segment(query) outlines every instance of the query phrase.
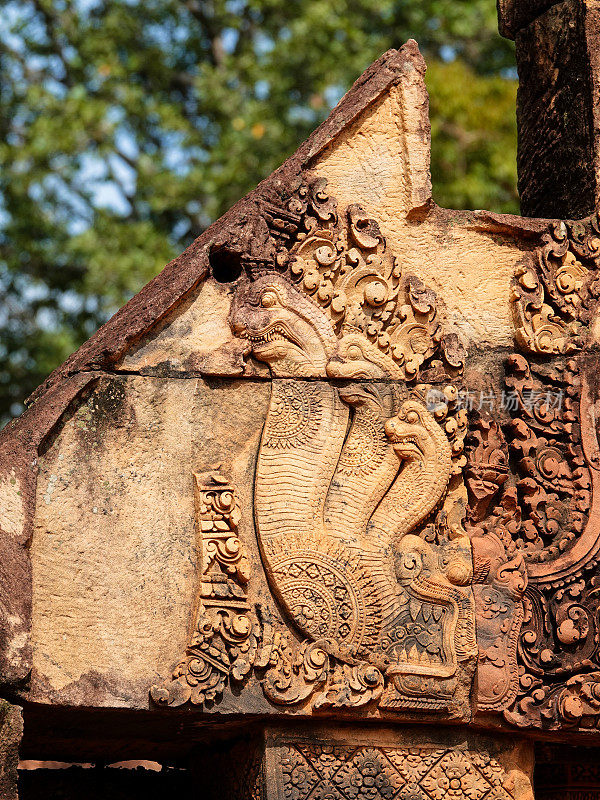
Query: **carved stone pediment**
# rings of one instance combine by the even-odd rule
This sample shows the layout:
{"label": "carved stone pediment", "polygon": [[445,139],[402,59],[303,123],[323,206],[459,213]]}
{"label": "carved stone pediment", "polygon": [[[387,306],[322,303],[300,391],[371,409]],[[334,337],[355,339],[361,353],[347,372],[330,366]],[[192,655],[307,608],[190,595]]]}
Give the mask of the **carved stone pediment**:
{"label": "carved stone pediment", "polygon": [[[378,62],[293,157],[198,240],[39,389],[32,406],[0,441],[5,534],[0,538],[29,594],[11,594],[11,645],[0,652],[13,688],[33,706],[124,709],[175,728],[249,724],[358,726],[364,720],[397,731],[402,723],[467,723],[515,733],[596,732],[600,709],[598,639],[599,500],[597,275],[600,235],[597,217],[573,224],[440,209],[431,199],[424,65],[413,43]],[[330,769],[341,779],[351,761],[356,781],[370,770],[395,784],[389,797],[436,796],[453,780],[469,775],[452,796],[484,796],[517,797],[503,767],[464,748],[451,765],[447,742],[429,742],[415,754],[383,737],[351,748],[342,742]],[[312,752],[287,742],[276,765],[281,780],[323,768]]]}
{"label": "carved stone pediment", "polygon": [[[471,680],[477,654],[477,704],[480,713],[498,713],[516,726],[594,726],[600,707],[597,694],[597,566],[600,544],[593,503],[599,450],[596,427],[596,279],[598,239],[597,222],[555,224],[529,262],[515,270],[512,298],[517,350],[505,360],[497,413],[472,407],[465,354],[455,335],[446,333],[444,307],[421,279],[404,274],[378,224],[356,205],[340,209],[321,179],[300,187],[274,220],[294,212],[294,226],[276,246],[274,262],[248,262],[232,300],[229,323],[233,334],[244,343],[244,359],[269,365],[272,394],[258,451],[253,489],[255,531],[267,583],[279,613],[274,616],[257,609],[246,626],[260,642],[252,667],[269,703],[309,711],[366,707],[382,714],[442,713],[451,718],[468,715]],[[176,671],[175,682],[153,693],[156,700],[172,703],[191,676]]]}
{"label": "carved stone pediment", "polygon": [[[269,702],[287,707],[340,708],[367,706],[402,714],[418,711],[458,716],[470,713],[468,700],[476,653],[470,541],[462,525],[466,496],[462,474],[467,415],[457,404],[458,390],[449,380],[460,378],[464,355],[455,337],[443,335],[443,315],[434,293],[413,276],[404,276],[377,223],[355,205],[341,213],[322,180],[300,187],[270,224],[278,231],[278,220],[294,212],[295,229],[272,263],[250,263],[233,296],[229,323],[234,334],[248,344],[246,356],[267,364],[272,375],[270,404],[258,449],[253,499],[256,534],[267,581],[282,617],[270,620],[257,606],[255,613],[242,612],[247,638],[238,643],[232,634],[227,599],[218,618],[218,634],[230,661],[229,679],[241,682],[253,665]],[[198,632],[210,625],[203,598],[192,642],[171,683],[152,691],[158,703],[205,702],[223,691],[222,664],[211,668],[215,642],[205,634],[198,648]],[[197,522],[203,544],[212,512],[203,501]],[[243,668],[236,667],[240,645],[244,647]],[[260,650],[254,643],[254,630],[259,630]]]}

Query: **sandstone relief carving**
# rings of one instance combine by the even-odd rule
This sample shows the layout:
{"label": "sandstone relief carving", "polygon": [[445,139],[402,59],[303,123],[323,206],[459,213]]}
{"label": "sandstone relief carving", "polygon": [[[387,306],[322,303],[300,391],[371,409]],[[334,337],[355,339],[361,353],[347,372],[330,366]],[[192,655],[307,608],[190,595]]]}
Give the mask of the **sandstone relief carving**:
{"label": "sandstone relief carving", "polygon": [[600,229],[598,217],[596,213],[586,221],[563,221],[553,224],[544,238],[544,244],[538,254],[537,263],[523,266],[518,272],[513,287],[512,305],[517,343],[526,351],[543,354],[566,354],[580,350],[584,344],[589,326],[594,322],[600,289],[597,272],[597,261],[600,254]]}
{"label": "sandstone relief carving", "polygon": [[496,759],[484,751],[415,747],[407,748],[391,747],[308,744],[296,744],[278,748],[276,767],[281,775],[282,790],[278,796],[281,800],[303,800],[314,797],[346,798],[378,800],[409,797],[415,800],[454,800],[494,798],[498,800],[510,800],[516,796],[514,781]]}
{"label": "sandstone relief carving", "polygon": [[271,399],[257,455],[253,516],[264,572],[282,617],[251,604],[246,591],[248,565],[236,534],[237,514],[232,487],[217,476],[198,484],[198,522],[202,535],[202,583],[195,627],[186,655],[167,684],[152,690],[154,700],[173,705],[219,699],[226,685],[254,672],[267,699],[276,706],[313,710],[376,705],[381,712],[433,712],[465,717],[475,657],[478,651],[477,701],[480,711],[499,712],[516,725],[595,726],[600,710],[596,566],[600,549],[594,500],[600,460],[597,433],[597,379],[593,361],[596,336],[598,222],[558,224],[549,232],[536,267],[523,267],[516,275],[512,298],[518,347],[535,358],[516,352],[506,363],[505,391],[511,396],[507,422],[482,413],[467,415],[459,396],[464,355],[454,337],[444,335],[440,308],[433,293],[413,277],[403,275],[376,222],[355,205],[339,212],[323,182],[301,187],[282,209],[270,208],[267,217],[277,252],[272,262],[248,262],[234,294],[229,323],[249,357],[268,365],[271,373]]}
{"label": "sandstone relief carving", "polygon": [[[247,598],[247,565],[234,530],[237,522],[232,490],[217,477],[199,489],[199,524],[203,532],[203,576],[197,622],[188,650],[169,684],[152,690],[155,701],[173,704],[219,699],[227,683],[254,673],[268,701],[281,708],[348,709],[371,705],[383,713],[433,712],[457,718],[468,717],[471,680],[477,658],[477,706],[481,712],[498,712],[515,725],[594,727],[600,717],[600,662],[597,655],[598,625],[598,464],[596,338],[598,222],[558,224],[547,235],[536,265],[521,268],[516,275],[512,299],[518,347],[505,366],[506,414],[501,418],[482,412],[468,414],[460,400],[464,355],[455,338],[444,334],[442,309],[433,292],[400,268],[377,224],[356,205],[339,211],[322,181],[299,189],[282,209],[269,208],[268,218],[277,256],[270,262],[247,261],[233,297],[229,323],[246,356],[269,366],[272,396],[257,454],[252,513],[265,577],[280,614],[274,615]],[[229,588],[214,595],[212,569]]]}
{"label": "sandstone relief carving", "polygon": [[[32,569],[31,591],[15,606],[31,633],[10,690],[34,724],[51,704],[93,728],[101,706],[104,732],[81,757],[138,748],[147,735],[150,757],[190,762],[191,777],[206,795],[288,800],[387,798],[405,800],[532,800],[531,775],[540,740],[592,743],[600,728],[600,549],[599,218],[561,222],[441,209],[431,200],[424,64],[412,43],[402,56],[387,54],[362,77],[326,123],[291,159],[212,227],[46,383],[7,438],[9,536],[19,533],[19,564]],[[109,722],[127,711],[130,746]],[[67,732],[59,743],[77,756],[79,743]],[[496,731],[490,738],[471,733],[471,727]]]}
{"label": "sandstone relief carving", "polygon": [[546,236],[536,267],[523,267],[515,278],[513,305],[518,345],[534,357],[516,354],[507,360],[506,383],[516,401],[510,411],[513,420],[507,427],[511,454],[515,465],[518,509],[510,530],[511,537],[527,564],[528,586],[524,595],[524,616],[518,642],[519,687],[515,705],[504,713],[508,720],[520,726],[555,727],[597,727],[600,719],[600,663],[598,659],[598,553],[600,549],[598,462],[598,430],[596,420],[598,397],[597,361],[598,319],[598,259],[600,243],[597,215],[584,222],[555,224]]}
{"label": "sandstone relief carving", "polygon": [[467,526],[473,549],[474,570],[473,585],[476,606],[478,651],[478,709],[485,711],[501,711],[510,706],[517,694],[519,684],[517,660],[517,645],[524,614],[523,595],[527,585],[527,574],[524,559],[513,538],[518,527],[520,511],[515,488],[503,489],[509,476],[509,456],[508,449],[500,424],[488,417],[477,416],[472,421],[467,450],[466,480],[469,496]]}
{"label": "sandstone relief carving", "polygon": [[[286,616],[305,639],[296,655],[287,637],[273,648],[274,663],[265,680],[265,691],[273,702],[298,703],[327,681],[318,705],[359,705],[372,699],[389,708],[449,708],[457,688],[459,665],[473,659],[475,648],[470,549],[455,506],[461,502],[459,489],[466,416],[455,408],[456,388],[447,385],[438,390],[439,401],[432,413],[427,407],[426,385],[414,385],[420,370],[437,355],[437,372],[456,374],[463,364],[457,342],[442,335],[434,294],[413,277],[404,278],[378,227],[356,206],[349,207],[341,223],[321,183],[316,185],[304,205],[294,198],[289,205],[305,212],[296,242],[277,270],[253,265],[248,280],[239,288],[232,304],[231,325],[237,335],[246,339],[253,357],[268,364],[273,377],[271,402],[258,456],[254,500],[258,540],[270,585]],[[426,533],[421,528],[429,516],[444,505],[448,506]],[[355,383],[304,380],[319,374]]]}
{"label": "sandstone relief carving", "polygon": [[[467,496],[462,476],[467,415],[457,404],[457,386],[449,381],[460,376],[464,355],[455,336],[444,336],[436,295],[413,276],[403,276],[376,223],[356,205],[339,214],[322,181],[299,189],[284,209],[267,217],[280,245],[274,263],[245,263],[247,274],[236,287],[230,318],[231,329],[246,345],[246,355],[267,364],[272,374],[271,400],[258,452],[254,491],[256,534],[268,583],[283,615],[285,626],[259,608],[254,616],[247,607],[236,606],[232,617],[217,615],[218,625],[208,623],[203,609],[188,654],[174,675],[177,688],[152,691],[155,700],[171,703],[214,699],[223,688],[226,673],[238,680],[253,664],[268,700],[287,707],[309,701],[313,708],[349,708],[376,702],[381,709],[443,712],[451,716],[470,714],[468,699],[476,654],[470,542],[463,525]],[[230,563],[205,545],[202,563],[226,568]],[[210,665],[210,675],[189,691],[201,663]],[[231,591],[242,599],[244,575],[236,572]],[[230,640],[233,625],[239,625],[243,648]],[[256,637],[260,636],[260,654],[256,655]],[[201,518],[201,527],[214,524]]]}
{"label": "sandstone relief carving", "polygon": [[197,524],[201,555],[200,591],[195,616],[195,624],[185,655],[173,672],[172,679],[152,688],[151,695],[156,703],[178,706],[188,702],[198,704],[219,699],[229,681],[239,682],[248,674],[254,661],[259,640],[259,624],[253,609],[248,601],[246,588],[250,575],[250,563],[237,533],[240,511],[233,488],[225,477],[216,472],[194,476]]}

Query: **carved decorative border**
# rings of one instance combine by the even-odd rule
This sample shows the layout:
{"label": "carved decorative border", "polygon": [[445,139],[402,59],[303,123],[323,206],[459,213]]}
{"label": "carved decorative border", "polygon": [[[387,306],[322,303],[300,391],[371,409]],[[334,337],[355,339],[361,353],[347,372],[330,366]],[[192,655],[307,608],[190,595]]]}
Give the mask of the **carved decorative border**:
{"label": "carved decorative border", "polygon": [[218,699],[229,682],[240,682],[248,675],[256,657],[260,634],[259,622],[247,598],[247,586],[250,576],[250,564],[243,545],[237,534],[240,511],[232,484],[220,473],[194,474],[197,523],[201,549],[201,580],[194,628],[184,656],[175,669],[170,680],[151,689],[151,697],[157,703],[176,707],[187,702],[197,705]]}

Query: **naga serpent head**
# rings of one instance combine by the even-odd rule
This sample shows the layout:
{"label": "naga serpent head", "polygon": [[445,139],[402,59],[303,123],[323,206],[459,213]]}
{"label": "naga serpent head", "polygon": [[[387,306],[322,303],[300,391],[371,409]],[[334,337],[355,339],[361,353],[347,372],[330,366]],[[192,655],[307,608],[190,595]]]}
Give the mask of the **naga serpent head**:
{"label": "naga serpent head", "polygon": [[422,403],[412,400],[407,400],[401,406],[397,414],[386,421],[385,426],[385,432],[397,456],[402,460],[419,460],[424,461],[429,459],[439,445],[441,431],[435,420]]}
{"label": "naga serpent head", "polygon": [[254,357],[269,364],[274,375],[321,375],[337,343],[333,329],[325,314],[310,300],[281,275],[269,274],[261,276],[253,281],[248,280],[240,284],[233,301],[230,316],[230,325],[237,336],[248,340]]}

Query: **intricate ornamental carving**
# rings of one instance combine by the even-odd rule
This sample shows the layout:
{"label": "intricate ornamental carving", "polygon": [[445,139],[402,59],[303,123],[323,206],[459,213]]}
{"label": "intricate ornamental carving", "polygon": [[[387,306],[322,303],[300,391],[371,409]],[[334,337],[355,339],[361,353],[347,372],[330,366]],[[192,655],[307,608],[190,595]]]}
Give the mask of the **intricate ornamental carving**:
{"label": "intricate ornamental carving", "polygon": [[470,716],[470,684],[476,660],[471,545],[463,524],[467,499],[463,476],[467,414],[459,407],[457,386],[447,381],[460,377],[464,355],[455,336],[445,336],[435,295],[413,276],[403,276],[376,222],[367,218],[358,206],[350,206],[340,218],[322,183],[301,187],[285,208],[264,210],[278,253],[273,264],[245,261],[248,276],[236,285],[229,324],[254,358],[269,365],[272,375],[271,400],[259,448],[254,485],[254,512],[257,536],[267,580],[283,614],[283,623],[259,607],[260,623],[246,598],[247,567],[236,532],[237,512],[231,488],[218,475],[198,488],[198,518],[202,536],[203,572],[196,628],[185,655],[168,684],[151,690],[154,700],[175,705],[218,699],[229,681],[241,681],[253,667],[268,700],[280,706],[303,705],[307,710],[356,708],[370,704],[398,713],[431,712],[457,718]]}
{"label": "intricate ornamental carving", "polygon": [[[340,219],[335,200],[327,194],[325,181],[319,180],[309,186],[303,184],[282,210],[268,208],[266,215],[273,237],[280,244],[276,260],[278,267],[324,314],[337,339],[335,351],[329,354],[326,373],[332,377],[359,377],[364,369],[365,377],[386,376],[414,381],[424,364],[435,359],[443,363],[444,375],[456,376],[462,370],[465,354],[455,334],[444,334],[435,294],[413,275],[402,276],[401,266],[389,250],[377,222],[369,218],[359,205],[350,205]],[[311,375],[318,365],[303,360],[299,365],[286,364],[292,374]],[[248,264],[254,275],[275,265]],[[269,332],[276,337],[282,334],[275,329]]]}
{"label": "intricate ornamental carving", "polygon": [[515,470],[519,517],[510,534],[526,562],[529,584],[524,597],[524,615],[518,647],[520,685],[515,704],[504,716],[517,725],[547,728],[592,727],[600,726],[600,662],[598,648],[600,522],[598,507],[600,502],[599,459],[597,412],[599,399],[597,354],[600,244],[598,218],[596,214],[587,221],[559,223],[552,228],[539,255],[538,269],[526,268],[518,274],[513,299],[519,345],[537,355],[529,361],[519,354],[509,358],[506,383],[515,400],[511,411],[512,421],[507,427]]}
{"label": "intricate ornamental carving", "polygon": [[[519,356],[511,360],[508,380],[513,386],[520,403],[512,427],[511,448],[515,454],[523,518],[514,538],[528,562],[529,587],[525,596],[525,616],[519,640],[520,690],[515,707],[505,716],[516,724],[548,727],[597,726],[600,708],[595,698],[599,686],[598,625],[599,600],[597,567],[600,544],[594,502],[598,502],[597,480],[590,455],[597,447],[589,442],[597,434],[589,430],[589,397],[585,372],[580,363],[572,359],[563,364],[535,366]],[[559,389],[566,395],[557,408],[551,408],[546,398]],[[526,399],[526,391],[541,399],[533,403]]]}
{"label": "intricate ornamental carving", "polygon": [[[443,335],[434,294],[413,277],[404,278],[377,225],[356,206],[348,208],[341,223],[322,185],[304,190],[287,205],[300,215],[291,252],[281,251],[276,270],[249,264],[250,278],[236,290],[231,313],[232,330],[247,341],[253,357],[268,364],[273,375],[271,401],[257,460],[254,500],[258,539],[270,587],[301,641],[282,632],[274,634],[263,685],[269,700],[286,705],[311,699],[315,707],[345,707],[376,701],[382,709],[443,711],[458,716],[468,712],[466,700],[476,652],[470,543],[462,524],[466,498],[462,474],[466,413],[457,406],[457,389],[451,385],[437,385],[431,402],[432,384],[415,384],[418,377],[448,378],[459,373],[463,362],[456,340]],[[331,378],[356,381],[338,386]],[[269,651],[269,637],[265,634],[263,651]]]}
{"label": "intricate ornamental carving", "polygon": [[156,703],[177,706],[189,702],[199,704],[218,699],[229,681],[240,682],[248,675],[256,656],[260,633],[260,627],[256,616],[247,599],[247,585],[250,575],[250,564],[237,533],[240,511],[233,488],[227,479],[217,473],[194,475],[197,521],[201,552],[201,581],[194,628],[184,656],[175,669],[171,680],[151,688],[151,696]]}
{"label": "intricate ornamental carving", "polygon": [[591,501],[590,473],[582,449],[579,418],[581,380],[577,362],[571,358],[564,364],[540,365],[530,364],[523,356],[515,355],[508,359],[506,383],[515,402],[511,411],[512,421],[508,427],[511,452],[515,459],[521,514],[520,527],[514,532],[515,542],[529,564],[551,562],[570,549],[586,528]]}
{"label": "intricate ornamental carving", "polygon": [[466,475],[469,498],[467,525],[473,548],[474,572],[473,579],[477,621],[477,640],[479,653],[478,672],[478,708],[487,711],[502,711],[514,701],[519,688],[517,657],[518,639],[524,614],[522,598],[527,585],[527,574],[524,560],[513,539],[520,522],[520,512],[516,493],[512,488],[501,493],[508,478],[508,449],[500,426],[490,418],[480,417],[474,420],[468,441]]}
{"label": "intricate ornamental carving", "polygon": [[333,708],[342,709],[357,708],[378,700],[381,696],[384,684],[384,677],[379,669],[367,662],[348,664],[330,655],[337,648],[334,640],[303,641],[298,647],[288,632],[280,631],[274,632],[265,630],[266,653],[268,667],[262,682],[265,695],[273,703],[285,706],[292,706],[311,698],[314,710]]}
{"label": "intricate ornamental carving", "polygon": [[567,221],[554,224],[544,238],[544,244],[540,251],[537,266],[523,266],[515,277],[512,300],[517,343],[523,348],[531,352],[551,355],[572,353],[580,349],[584,344],[587,332],[586,328],[593,320],[600,291],[597,272],[600,253],[600,228],[597,212],[587,221]]}
{"label": "intricate ornamental carving", "polygon": [[416,747],[412,748],[310,744],[295,744],[275,748],[274,769],[281,777],[281,789],[277,800],[305,800],[323,797],[339,800],[350,798],[354,800],[391,800],[405,798],[416,800],[483,800],[488,797],[497,800],[511,800],[514,796],[514,782],[499,763],[485,751]]}
{"label": "intricate ornamental carving", "polygon": [[509,458],[504,435],[498,423],[489,417],[478,415],[471,422],[471,429],[467,441],[467,463],[465,469],[465,479],[469,496],[469,520],[476,524],[484,519],[492,503],[497,497],[507,480],[509,472]]}

